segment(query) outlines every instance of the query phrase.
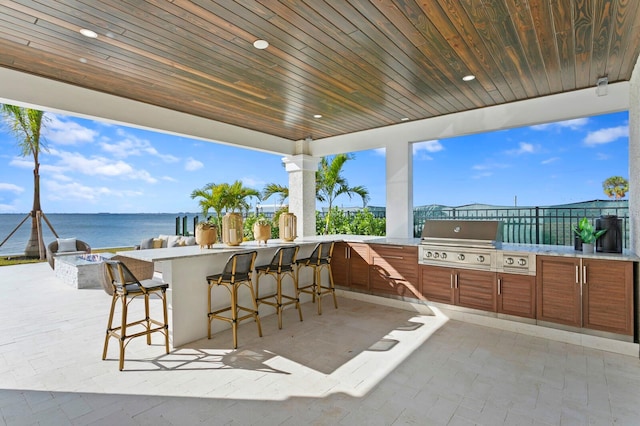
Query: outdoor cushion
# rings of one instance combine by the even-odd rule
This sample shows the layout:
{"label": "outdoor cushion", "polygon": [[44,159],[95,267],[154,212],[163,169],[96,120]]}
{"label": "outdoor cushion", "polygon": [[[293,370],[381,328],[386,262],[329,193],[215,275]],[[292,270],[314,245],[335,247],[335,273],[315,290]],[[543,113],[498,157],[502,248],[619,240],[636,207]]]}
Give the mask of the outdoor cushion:
{"label": "outdoor cushion", "polygon": [[58,244],[58,248],[57,252],[59,253],[66,252],[73,252],[77,251],[76,244],[76,238],[58,238],[57,240]]}
{"label": "outdoor cushion", "polygon": [[180,236],[168,236],[167,241],[167,247],[176,247],[180,246],[180,242],[181,238]]}
{"label": "outdoor cushion", "polygon": [[151,249],[155,247],[153,247],[153,243],[154,239],[152,238],[145,238],[147,239],[143,239],[140,244],[140,249]]}
{"label": "outdoor cushion", "polygon": [[164,240],[160,238],[153,238],[153,248],[162,248],[164,245]]}

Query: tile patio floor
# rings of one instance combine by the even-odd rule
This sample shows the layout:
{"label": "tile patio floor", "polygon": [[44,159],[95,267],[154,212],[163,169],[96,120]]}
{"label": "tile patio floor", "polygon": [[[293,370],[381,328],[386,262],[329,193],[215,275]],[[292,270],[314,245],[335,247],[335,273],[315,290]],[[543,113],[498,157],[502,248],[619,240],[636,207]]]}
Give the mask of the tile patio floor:
{"label": "tile patio floor", "polygon": [[125,371],[118,372],[115,340],[110,348],[108,361],[100,360],[110,298],[100,290],[75,290],[57,280],[47,263],[0,268],[0,425],[190,425],[195,424],[228,425],[501,425],[640,424],[640,361],[637,356],[623,355],[454,320],[435,310],[418,312],[408,303],[405,310],[340,296],[338,311],[326,300],[323,316],[318,316],[312,303],[303,304],[304,322],[299,322],[295,310],[285,310],[283,330],[278,330],[276,316],[262,316],[264,337],[258,339],[255,324],[248,322],[240,325],[238,350],[231,350],[231,333],[226,331],[177,349],[166,356],[158,336],[150,348],[139,338],[127,346]]}

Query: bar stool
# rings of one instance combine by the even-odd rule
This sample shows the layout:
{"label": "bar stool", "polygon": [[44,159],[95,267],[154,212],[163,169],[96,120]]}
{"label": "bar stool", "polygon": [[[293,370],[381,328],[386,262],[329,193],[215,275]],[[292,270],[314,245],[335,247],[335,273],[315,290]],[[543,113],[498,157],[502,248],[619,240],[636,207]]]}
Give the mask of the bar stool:
{"label": "bar stool", "polygon": [[[113,290],[111,308],[108,321],[102,359],[106,360],[109,340],[112,336],[119,341],[119,370],[122,371],[124,366],[124,349],[131,339],[142,336],[146,336],[148,345],[151,345],[151,334],[158,332],[164,334],[166,354],[169,352],[168,314],[167,310],[166,291],[169,285],[157,279],[150,279],[138,280],[131,272],[124,263],[118,260],[105,260],[105,266]],[[129,303],[138,296],[144,296],[145,318],[129,322],[128,315]],[[150,318],[149,305],[149,299],[151,295],[155,295],[161,299],[163,308],[163,322]],[[122,304],[121,324],[113,328],[113,321],[116,304],[119,299]],[[143,330],[130,334],[132,327],[143,325]]]}
{"label": "bar stool", "polygon": [[[334,242],[321,242],[316,245],[312,253],[308,258],[300,259],[296,260],[297,270],[297,276],[299,277],[301,267],[311,267],[313,270],[313,279],[312,283],[301,287],[299,285],[299,291],[305,293],[312,294],[314,303],[317,297],[318,301],[318,314],[322,315],[322,306],[321,302],[324,295],[331,293],[333,297],[334,305],[338,309],[334,283],[331,268],[331,258],[334,246]],[[322,285],[321,274],[324,269],[328,270],[329,285]]]}
{"label": "bar stool", "polygon": [[[222,320],[230,323],[232,328],[234,348],[237,348],[237,330],[238,322],[250,317],[253,317],[257,324],[259,337],[262,337],[261,325],[257,307],[256,300],[251,277],[254,267],[255,259],[257,255],[257,251],[235,253],[230,257],[221,273],[207,276],[208,288],[208,338],[211,339],[211,322],[215,319]],[[230,305],[216,310],[212,310],[212,289],[216,286],[223,286],[229,291],[230,301]],[[246,307],[238,305],[238,290],[240,285],[246,285],[249,290],[253,308]],[[240,311],[245,311],[248,315],[238,316]],[[220,314],[228,311],[231,317]]]}
{"label": "bar stool", "polygon": [[[299,292],[297,282],[297,277],[294,267],[298,250],[298,246],[292,246],[290,247],[280,247],[275,253],[270,263],[265,265],[260,265],[255,268],[257,273],[256,282],[256,302],[258,306],[262,303],[275,307],[278,318],[278,327],[282,330],[282,313],[285,306],[294,304],[299,313],[300,321],[303,321],[299,300]],[[267,275],[273,276],[276,281],[276,288],[275,292],[271,294],[260,296],[259,283],[261,277]],[[291,277],[293,285],[293,295],[282,294],[282,279],[287,275]],[[283,303],[283,299],[287,300]]]}

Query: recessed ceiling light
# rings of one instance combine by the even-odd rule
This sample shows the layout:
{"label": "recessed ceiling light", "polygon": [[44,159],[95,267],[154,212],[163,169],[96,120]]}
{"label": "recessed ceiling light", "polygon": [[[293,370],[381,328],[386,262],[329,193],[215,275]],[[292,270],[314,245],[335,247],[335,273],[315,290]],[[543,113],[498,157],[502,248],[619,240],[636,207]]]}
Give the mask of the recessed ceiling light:
{"label": "recessed ceiling light", "polygon": [[95,32],[89,29],[84,29],[84,28],[79,31],[83,36],[90,38],[97,38],[98,36],[99,35]]}
{"label": "recessed ceiling light", "polygon": [[471,81],[475,79],[475,76],[473,75],[467,75],[463,77],[462,80],[466,82]]}
{"label": "recessed ceiling light", "polygon": [[87,63],[87,59],[82,57],[79,59],[79,62],[83,63]]}
{"label": "recessed ceiling light", "polygon": [[402,120],[400,121],[407,121],[410,119],[406,117],[404,117],[400,119]]}
{"label": "recessed ceiling light", "polygon": [[315,114],[313,117],[317,119],[322,118],[322,115],[320,114]]}
{"label": "recessed ceiling light", "polygon": [[269,45],[269,43],[265,40],[259,39],[254,42],[253,45],[256,49],[266,49]]}

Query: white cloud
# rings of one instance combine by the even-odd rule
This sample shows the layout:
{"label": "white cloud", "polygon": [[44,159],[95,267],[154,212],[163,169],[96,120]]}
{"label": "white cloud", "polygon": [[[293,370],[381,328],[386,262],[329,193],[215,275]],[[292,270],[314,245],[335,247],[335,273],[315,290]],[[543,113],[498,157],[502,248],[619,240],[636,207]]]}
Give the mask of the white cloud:
{"label": "white cloud", "polygon": [[98,132],[82,126],[76,122],[67,120],[56,115],[48,115],[49,119],[43,128],[43,135],[47,140],[60,145],[75,145],[85,143],[91,143],[98,136]]}
{"label": "white cloud", "polygon": [[473,165],[471,170],[486,171],[509,168],[512,166],[508,164],[496,163],[489,162],[489,163]]}
{"label": "white cloud", "polygon": [[507,154],[512,155],[516,155],[529,154],[534,153],[539,150],[539,146],[534,146],[533,144],[524,142],[520,142],[519,144],[519,148],[517,149],[510,150],[506,151]]}
{"label": "white cloud", "polygon": [[143,156],[147,155],[159,158],[166,163],[174,163],[179,161],[178,157],[168,154],[162,154],[157,151],[148,140],[138,138],[125,132],[121,129],[116,133],[123,138],[117,142],[110,143],[107,141],[100,142],[100,146],[102,150],[118,158],[126,158],[130,156]]}
{"label": "white cloud", "polygon": [[550,164],[552,163],[560,160],[560,157],[552,157],[542,161],[541,160],[541,164],[546,165],[546,164]]}
{"label": "white cloud", "polygon": [[437,140],[429,140],[431,141],[426,141],[414,143],[412,147],[414,155],[421,151],[426,151],[431,153],[438,152],[444,150],[443,145]]}
{"label": "white cloud", "polygon": [[0,212],[13,212],[17,210],[16,207],[8,204],[4,204],[0,203]]}
{"label": "white cloud", "polygon": [[628,137],[629,132],[628,125],[609,128],[605,128],[588,133],[584,140],[585,145],[590,146],[594,146],[609,143],[614,141],[620,138]]}
{"label": "white cloud", "polygon": [[263,180],[257,179],[250,177],[243,177],[240,179],[243,184],[244,185],[251,188],[258,188],[263,186],[267,183]]}
{"label": "white cloud", "polygon": [[34,165],[33,160],[29,160],[25,157],[14,157],[9,163],[9,165],[14,166],[20,168],[29,169],[33,169]]}
{"label": "white cloud", "polygon": [[99,186],[94,187],[75,182],[64,184],[54,181],[45,181],[43,184],[45,188],[44,194],[46,198],[53,201],[68,200],[79,200],[87,202],[94,203],[106,196],[120,198],[138,196],[142,195],[141,191],[121,190],[113,190],[107,187]]}
{"label": "white cloud", "polygon": [[373,150],[376,155],[385,156],[386,154],[386,148],[378,148]]}
{"label": "white cloud", "polygon": [[190,157],[186,160],[185,166],[185,170],[190,171],[194,171],[202,168],[204,165],[202,162],[197,160]]}
{"label": "white cloud", "polygon": [[492,176],[494,174],[491,172],[482,172],[484,173],[479,173],[471,177],[474,179],[478,179],[485,178]]}
{"label": "white cloud", "polygon": [[172,182],[177,182],[177,180],[169,176],[164,176],[160,178],[162,179],[161,180]]}
{"label": "white cloud", "polygon": [[17,194],[20,193],[24,192],[24,188],[14,184],[8,183],[4,183],[0,182],[0,191],[13,192]]}
{"label": "white cloud", "polygon": [[120,177],[136,180],[141,180],[150,183],[156,183],[157,179],[153,178],[146,170],[132,167],[131,165],[121,160],[116,161],[100,156],[95,156],[88,158],[78,153],[75,153],[63,151],[51,150],[51,154],[59,158],[59,161],[53,166],[58,173],[64,174],[70,172],[75,172],[90,176],[97,176]]}
{"label": "white cloud", "polygon": [[545,130],[557,128],[568,128],[572,130],[577,130],[582,128],[588,124],[589,118],[579,118],[577,119],[567,120],[559,122],[552,123],[548,123],[537,125],[529,126],[534,130]]}

